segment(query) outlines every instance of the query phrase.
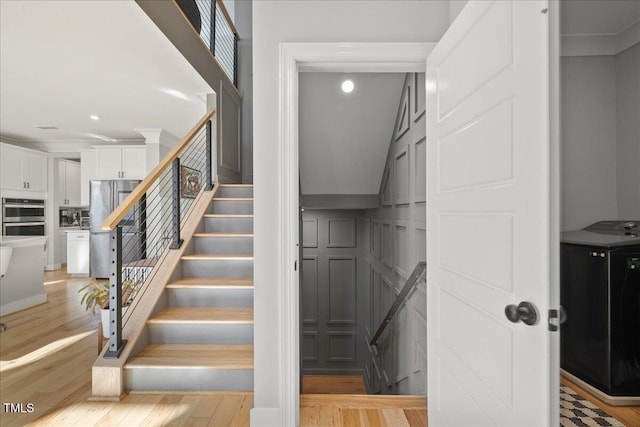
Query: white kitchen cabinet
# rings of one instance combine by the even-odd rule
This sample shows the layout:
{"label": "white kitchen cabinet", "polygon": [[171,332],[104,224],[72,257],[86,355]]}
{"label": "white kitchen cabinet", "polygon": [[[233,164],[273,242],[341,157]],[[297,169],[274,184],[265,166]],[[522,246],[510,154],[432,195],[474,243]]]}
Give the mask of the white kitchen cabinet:
{"label": "white kitchen cabinet", "polygon": [[54,249],[54,260],[56,264],[63,264],[67,263],[67,233],[61,229],[60,230],[56,238]]}
{"label": "white kitchen cabinet", "polygon": [[106,180],[114,180],[143,179],[146,175],[146,146],[138,147],[120,147],[96,148],[97,175],[97,179]]}
{"label": "white kitchen cabinet", "polygon": [[38,151],[30,150],[12,146],[7,144],[0,144],[0,163],[2,171],[0,177],[0,187],[4,190],[13,190],[29,192],[37,192],[46,193],[47,189],[47,155]]}
{"label": "white kitchen cabinet", "polygon": [[72,206],[76,207],[83,206],[81,200],[81,177],[80,164],[76,162],[64,160],[58,160],[58,170],[56,187],[57,191],[56,199],[59,206]]}
{"label": "white kitchen cabinet", "polygon": [[67,273],[77,276],[89,276],[90,256],[90,247],[89,230],[75,230],[67,232]]}
{"label": "white kitchen cabinet", "polygon": [[80,190],[81,194],[81,206],[89,206],[90,202],[90,180],[98,180],[97,173],[97,162],[95,149],[90,151],[81,151],[81,164],[80,162],[81,169],[81,186]]}

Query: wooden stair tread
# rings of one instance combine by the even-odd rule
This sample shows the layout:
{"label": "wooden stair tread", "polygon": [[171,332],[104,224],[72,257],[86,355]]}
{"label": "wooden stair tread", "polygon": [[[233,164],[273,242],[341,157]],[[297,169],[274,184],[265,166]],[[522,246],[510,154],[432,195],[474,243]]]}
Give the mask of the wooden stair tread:
{"label": "wooden stair tread", "polygon": [[253,324],[253,308],[205,307],[168,307],[146,321],[149,323],[194,323],[217,324]]}
{"label": "wooden stair tread", "polygon": [[181,288],[240,288],[253,289],[254,282],[252,278],[210,278],[188,277],[186,278],[182,278],[167,284],[166,288],[178,289]]}
{"label": "wooden stair tread", "polygon": [[207,218],[254,218],[254,214],[205,214],[204,217]]}
{"label": "wooden stair tread", "polygon": [[211,232],[203,232],[201,233],[194,233],[192,237],[201,238],[231,238],[254,237],[254,233],[233,233]]}
{"label": "wooden stair tread", "polygon": [[253,345],[249,344],[230,345],[218,344],[150,344],[128,362],[124,368],[199,368],[222,369],[253,369]]}
{"label": "wooden stair tread", "polygon": [[215,254],[202,253],[198,254],[183,255],[181,258],[183,260],[253,260],[253,254],[238,254],[234,253],[224,254]]}
{"label": "wooden stair tread", "polygon": [[253,198],[251,197],[213,197],[212,200],[215,201],[253,201]]}

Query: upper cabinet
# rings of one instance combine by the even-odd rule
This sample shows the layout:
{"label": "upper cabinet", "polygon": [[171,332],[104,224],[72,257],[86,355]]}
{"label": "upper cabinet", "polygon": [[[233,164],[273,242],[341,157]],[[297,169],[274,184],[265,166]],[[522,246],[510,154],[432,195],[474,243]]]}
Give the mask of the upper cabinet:
{"label": "upper cabinet", "polygon": [[90,202],[89,192],[90,190],[90,181],[98,179],[97,176],[97,163],[95,150],[90,150],[86,151],[81,151],[81,206],[89,206]]}
{"label": "upper cabinet", "polygon": [[32,150],[24,149],[5,144],[0,144],[0,165],[2,166],[0,186],[3,190],[9,190],[46,193],[47,189],[47,154]]}
{"label": "upper cabinet", "polygon": [[144,179],[146,175],[146,146],[139,147],[122,147],[96,148],[97,175],[95,179],[106,180],[126,180],[130,179],[139,180]]}
{"label": "upper cabinet", "polygon": [[57,202],[59,206],[72,206],[76,207],[83,206],[81,199],[81,182],[80,163],[64,160],[58,160],[58,171],[56,187],[57,189]]}

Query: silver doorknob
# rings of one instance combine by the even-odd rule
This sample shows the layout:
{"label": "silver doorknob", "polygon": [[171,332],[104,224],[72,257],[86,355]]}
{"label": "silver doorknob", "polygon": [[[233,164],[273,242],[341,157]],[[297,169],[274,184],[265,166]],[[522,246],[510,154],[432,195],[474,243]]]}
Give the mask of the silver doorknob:
{"label": "silver doorknob", "polygon": [[505,314],[508,320],[514,323],[522,322],[528,325],[533,325],[537,323],[538,317],[537,310],[534,304],[529,302],[524,301],[517,305],[513,304],[509,305],[505,307]]}

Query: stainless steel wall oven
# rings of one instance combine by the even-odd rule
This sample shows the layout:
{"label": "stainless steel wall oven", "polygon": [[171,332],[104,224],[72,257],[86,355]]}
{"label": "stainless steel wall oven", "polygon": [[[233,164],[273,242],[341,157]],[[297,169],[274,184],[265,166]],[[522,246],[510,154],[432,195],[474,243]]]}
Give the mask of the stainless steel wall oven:
{"label": "stainless steel wall oven", "polygon": [[2,198],[2,234],[5,236],[45,236],[45,201],[36,199],[6,198]]}

